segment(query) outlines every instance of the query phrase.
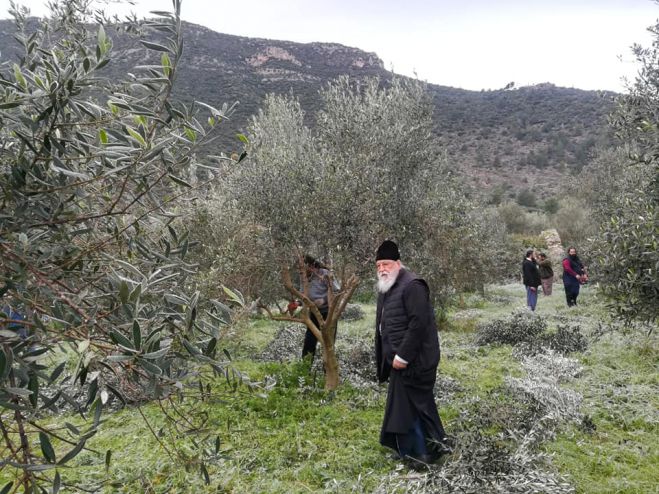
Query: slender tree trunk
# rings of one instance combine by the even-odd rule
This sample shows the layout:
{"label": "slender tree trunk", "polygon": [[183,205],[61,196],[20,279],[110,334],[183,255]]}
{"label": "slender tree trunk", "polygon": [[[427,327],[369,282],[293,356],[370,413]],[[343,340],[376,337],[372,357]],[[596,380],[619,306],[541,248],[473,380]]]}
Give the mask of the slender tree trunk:
{"label": "slender tree trunk", "polygon": [[335,349],[334,340],[334,334],[336,330],[334,327],[333,330],[323,334],[323,361],[325,372],[325,390],[330,391],[334,390],[338,387],[339,381],[339,364]]}
{"label": "slender tree trunk", "polygon": [[[323,355],[323,362],[325,373],[325,390],[329,391],[337,389],[339,382],[339,365],[336,353],[335,342],[337,327],[337,322],[345,309],[360,281],[359,277],[353,274],[346,279],[342,280],[340,293],[335,294],[332,289],[331,280],[329,280],[328,303],[328,310],[327,317],[323,317],[314,303],[308,296],[308,286],[305,282],[304,290],[299,290],[293,285],[288,266],[283,266],[281,273],[284,286],[294,299],[302,300],[304,308],[300,314],[274,315],[267,307],[263,306],[272,319],[292,321],[303,323],[316,337],[322,347]],[[300,257],[300,271],[302,279],[304,279],[304,264]],[[312,313],[318,323],[318,327],[310,318]]]}
{"label": "slender tree trunk", "polygon": [[[25,419],[20,411],[16,410],[14,413],[15,422],[18,427],[18,433],[20,440],[20,446],[19,451],[22,451],[23,458],[22,459],[24,465],[28,465],[32,463],[31,458],[30,444],[27,432],[25,428]],[[33,480],[33,473],[27,469],[23,467],[23,474],[21,482],[24,488],[24,492],[30,492],[30,486]],[[16,387],[16,381],[13,371],[10,375],[10,384],[12,387]]]}

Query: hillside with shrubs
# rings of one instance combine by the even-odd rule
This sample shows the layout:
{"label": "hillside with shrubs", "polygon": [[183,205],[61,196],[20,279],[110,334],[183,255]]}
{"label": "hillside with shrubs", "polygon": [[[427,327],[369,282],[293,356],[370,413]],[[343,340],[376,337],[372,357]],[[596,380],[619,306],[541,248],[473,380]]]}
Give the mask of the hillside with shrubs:
{"label": "hillside with shrubs", "polygon": [[[472,91],[429,83],[425,86],[433,102],[433,131],[443,146],[451,166],[463,172],[474,186],[492,198],[514,199],[522,190],[533,190],[539,203],[560,193],[562,180],[578,173],[598,147],[609,147],[613,139],[607,125],[607,116],[614,104],[615,93],[556,87],[550,83],[496,90]],[[318,91],[343,74],[357,80],[375,76],[384,83],[394,77],[376,54],[333,43],[302,43],[235,36],[219,33],[199,25],[183,22],[181,27],[185,42],[173,95],[187,103],[201,101],[218,108],[238,102],[225,131],[204,149],[211,154],[229,154],[240,149],[234,134],[244,131],[270,92],[281,95],[296,94],[307,114],[307,125],[314,126],[313,114],[323,105]],[[158,63],[159,51],[149,53],[132,30],[123,25],[117,30],[110,28],[115,57],[102,71],[103,76],[113,79],[129,72],[133,66]],[[11,20],[0,20],[0,47],[4,56],[10,58],[21,52],[14,38],[15,28]],[[28,30],[36,29],[36,19],[28,23]],[[157,28],[151,28],[151,38],[158,39]]]}

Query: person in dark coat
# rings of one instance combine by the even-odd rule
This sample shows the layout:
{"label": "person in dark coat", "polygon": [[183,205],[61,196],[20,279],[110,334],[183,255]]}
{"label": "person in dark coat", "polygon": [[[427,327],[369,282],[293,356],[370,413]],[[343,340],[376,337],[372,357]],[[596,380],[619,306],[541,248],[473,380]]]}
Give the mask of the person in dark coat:
{"label": "person in dark coat", "polygon": [[541,280],[539,270],[534,258],[534,251],[530,249],[526,252],[526,256],[522,264],[523,280],[523,284],[525,285],[527,294],[527,305],[531,311],[535,311],[537,300],[537,289],[541,284]]}
{"label": "person in dark coat", "polygon": [[563,272],[563,281],[566,295],[566,299],[568,307],[576,306],[581,284],[587,279],[585,267],[577,255],[577,250],[573,247],[568,247],[568,255],[562,260]]}
{"label": "person in dark coat", "polygon": [[451,450],[435,401],[433,392],[440,355],[439,338],[427,283],[418,276],[402,266],[397,245],[391,241],[384,241],[376,252],[376,262],[378,282],[375,341],[378,382],[389,381],[385,411],[380,437],[380,444],[396,451],[400,458],[409,459],[417,464],[432,463]]}

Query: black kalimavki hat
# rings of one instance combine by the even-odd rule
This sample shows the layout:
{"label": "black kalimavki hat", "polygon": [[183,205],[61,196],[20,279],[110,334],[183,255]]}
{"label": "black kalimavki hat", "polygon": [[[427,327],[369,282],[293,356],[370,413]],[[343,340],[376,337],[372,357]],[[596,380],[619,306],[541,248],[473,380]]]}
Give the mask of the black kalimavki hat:
{"label": "black kalimavki hat", "polygon": [[397,244],[390,240],[385,240],[378,248],[376,252],[376,261],[383,260],[391,260],[395,261],[400,260],[400,255]]}

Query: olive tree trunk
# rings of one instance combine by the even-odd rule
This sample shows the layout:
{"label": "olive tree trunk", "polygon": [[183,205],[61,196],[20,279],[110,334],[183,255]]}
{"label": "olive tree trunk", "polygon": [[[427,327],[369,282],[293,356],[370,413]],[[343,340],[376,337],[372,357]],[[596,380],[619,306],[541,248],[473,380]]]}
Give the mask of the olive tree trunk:
{"label": "olive tree trunk", "polygon": [[[292,314],[283,312],[277,314],[272,312],[268,307],[262,306],[271,319],[275,320],[296,322],[304,324],[315,336],[322,347],[323,355],[323,362],[325,373],[325,390],[335,390],[340,382],[340,369],[335,347],[335,340],[338,320],[345,309],[355,290],[360,282],[360,278],[354,274],[345,277],[340,281],[341,290],[334,293],[331,275],[328,276],[328,309],[327,316],[323,317],[318,308],[308,296],[308,287],[306,283],[302,291],[296,288],[292,281],[289,268],[285,265],[281,271],[282,281],[286,290],[293,298],[302,302],[302,307]],[[305,275],[301,264],[300,269],[301,276]],[[317,326],[311,316],[311,314],[319,322]]]}

